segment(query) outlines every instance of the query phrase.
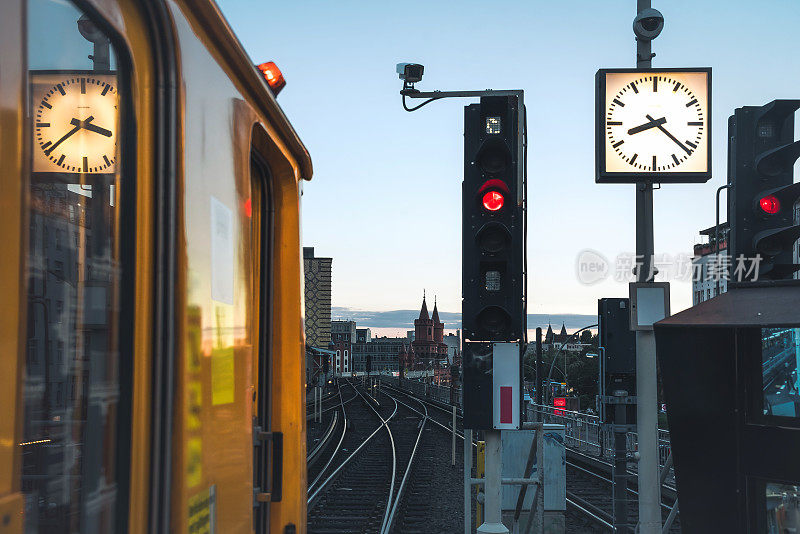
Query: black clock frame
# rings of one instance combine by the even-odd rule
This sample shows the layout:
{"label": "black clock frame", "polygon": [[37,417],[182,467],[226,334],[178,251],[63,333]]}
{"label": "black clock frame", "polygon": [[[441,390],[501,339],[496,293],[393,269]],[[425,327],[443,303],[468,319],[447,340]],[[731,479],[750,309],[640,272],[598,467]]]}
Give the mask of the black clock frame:
{"label": "black clock frame", "polygon": [[[90,76],[94,75],[107,76],[111,75],[117,77],[117,90],[119,99],[120,70],[110,69],[105,70],[77,69],[32,69],[28,71],[28,80],[29,84],[33,82],[35,76],[63,75]],[[88,173],[64,171],[39,171],[31,174],[35,175],[46,176],[52,179],[55,177],[71,177],[82,174],[88,174],[112,176],[117,173]],[[33,91],[28,91],[29,107],[31,114],[31,123],[30,127],[31,136],[34,135],[35,112],[36,106],[33,100]],[[64,182],[69,182],[70,178],[65,178]],[[32,146],[32,150],[35,150],[35,146]],[[123,118],[120,113],[119,118]],[[119,137],[116,142],[119,143]]]}
{"label": "black clock frame", "polygon": [[[637,68],[599,69],[596,74],[595,146],[596,166],[596,183],[632,184],[637,183],[705,183],[712,177],[712,106],[712,80],[710,67],[696,67],[694,68],[653,68],[641,69]],[[606,124],[604,106],[606,87],[606,74],[611,73],[669,73],[672,72],[706,72],[708,89],[707,100],[708,104],[707,109],[706,131],[707,135],[707,170],[703,172],[660,171],[652,172],[611,172],[606,170],[606,162],[604,146]]]}

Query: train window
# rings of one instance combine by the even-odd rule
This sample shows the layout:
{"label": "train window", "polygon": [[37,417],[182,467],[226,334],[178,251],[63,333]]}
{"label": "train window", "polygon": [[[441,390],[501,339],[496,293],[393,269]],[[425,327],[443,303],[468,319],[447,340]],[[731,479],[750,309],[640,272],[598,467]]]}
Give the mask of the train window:
{"label": "train window", "polygon": [[762,328],[761,333],[762,405],[763,415],[796,418],[800,418],[800,377],[798,373],[798,364],[800,364],[800,328],[794,327],[783,327],[781,328]]}
{"label": "train window", "polygon": [[118,237],[120,203],[120,156],[116,138],[120,125],[118,107],[120,87],[115,50],[108,36],[69,0],[28,0],[28,66],[31,170],[27,208],[30,220],[25,275],[28,287],[26,340],[28,355],[24,378],[24,422],[22,451],[22,487],[25,497],[25,532],[118,533],[119,501],[128,488],[119,474],[117,441],[120,405],[120,241]]}
{"label": "train window", "polygon": [[766,499],[766,534],[781,534],[791,532],[800,532],[800,486],[791,484],[767,483],[765,487]]}

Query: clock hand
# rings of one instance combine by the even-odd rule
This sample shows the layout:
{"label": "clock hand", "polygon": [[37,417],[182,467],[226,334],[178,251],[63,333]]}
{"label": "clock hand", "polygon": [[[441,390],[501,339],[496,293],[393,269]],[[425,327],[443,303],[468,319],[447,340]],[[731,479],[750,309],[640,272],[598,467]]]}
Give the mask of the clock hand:
{"label": "clock hand", "polygon": [[94,118],[93,116],[89,116],[89,117],[83,120],[82,120],[75,118],[71,119],[71,124],[78,127],[87,129],[91,122]]}
{"label": "clock hand", "polygon": [[85,129],[102,135],[107,137],[111,137],[112,133],[111,131],[101,127],[91,124],[87,123],[83,125]]}
{"label": "clock hand", "polygon": [[[672,140],[685,151],[686,151],[688,155],[692,155],[692,151],[683,144],[669,132],[661,125],[657,125],[657,127],[660,130]],[[646,115],[647,119],[653,120],[650,115]]]}
{"label": "clock hand", "polygon": [[[68,132],[54,144],[50,146],[47,150],[44,151],[45,155],[50,155],[57,146],[81,129],[81,123],[75,125],[73,129]],[[75,119],[73,119],[72,124],[75,124]]]}
{"label": "clock hand", "polygon": [[628,130],[628,134],[631,135],[647,130],[651,128],[657,127],[665,123],[667,118],[663,117],[656,120],[652,120],[639,126],[632,128]]}

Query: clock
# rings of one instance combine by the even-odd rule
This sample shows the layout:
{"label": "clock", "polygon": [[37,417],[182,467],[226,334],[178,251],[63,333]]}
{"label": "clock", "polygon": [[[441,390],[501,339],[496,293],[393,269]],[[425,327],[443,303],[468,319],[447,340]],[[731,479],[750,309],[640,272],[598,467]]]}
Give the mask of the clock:
{"label": "clock", "polygon": [[633,183],[645,181],[669,183],[706,182],[711,176],[711,141],[710,106],[711,68],[695,68],[691,69],[601,69],[597,74],[597,88],[596,151],[597,169],[596,182],[601,183]]}
{"label": "clock", "polygon": [[118,103],[117,79],[115,75],[88,72],[72,73],[31,73],[33,120],[33,172],[99,174],[111,174],[116,171],[117,151]]}

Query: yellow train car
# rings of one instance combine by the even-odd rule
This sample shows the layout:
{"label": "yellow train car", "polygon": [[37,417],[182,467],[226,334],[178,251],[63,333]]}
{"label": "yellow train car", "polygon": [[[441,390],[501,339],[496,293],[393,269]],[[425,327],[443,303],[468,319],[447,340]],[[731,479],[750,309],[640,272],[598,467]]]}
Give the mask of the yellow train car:
{"label": "yellow train car", "polygon": [[311,158],[262,77],[211,0],[4,0],[0,25],[0,211],[4,239],[0,267],[0,534],[43,533],[303,533],[306,515],[304,346],[300,214],[301,183],[312,176]]}

